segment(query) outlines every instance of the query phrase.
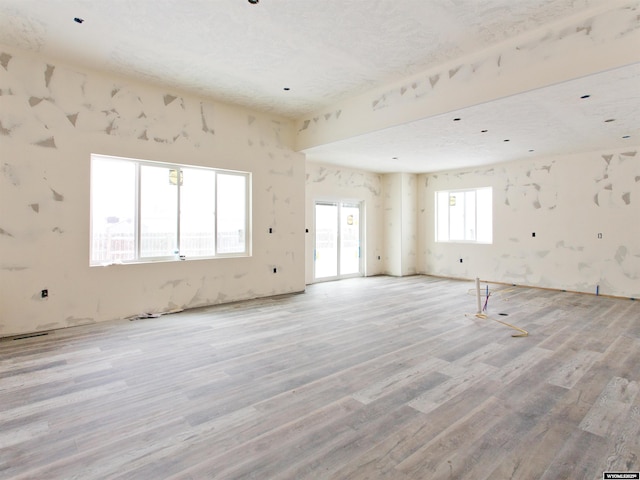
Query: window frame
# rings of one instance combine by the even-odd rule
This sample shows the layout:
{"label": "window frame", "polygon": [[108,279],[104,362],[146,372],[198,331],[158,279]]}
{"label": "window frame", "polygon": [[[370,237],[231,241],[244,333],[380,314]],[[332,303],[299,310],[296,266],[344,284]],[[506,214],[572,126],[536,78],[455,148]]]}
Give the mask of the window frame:
{"label": "window frame", "polygon": [[[434,215],[435,219],[434,223],[435,243],[441,243],[472,244],[488,245],[493,244],[493,189],[490,185],[486,187],[480,187],[435,191],[434,196]],[[461,194],[474,193],[474,226],[473,224],[474,239],[451,239],[451,206],[450,201],[447,202],[446,209],[448,217],[446,222],[447,226],[446,239],[443,239],[440,231],[440,219],[441,207],[439,204],[439,195],[447,193],[447,199],[450,199],[451,194]],[[491,223],[489,231],[490,235],[489,240],[478,240],[478,192],[483,190],[488,191],[490,195],[491,211],[490,219]],[[467,212],[466,197],[465,195],[465,201],[463,217],[465,223],[464,227],[466,231]]]}
{"label": "window frame", "polygon": [[[90,218],[89,247],[89,263],[90,267],[124,264],[133,264],[217,259],[221,258],[250,257],[252,253],[252,236],[251,232],[252,218],[252,176],[251,172],[168,162],[140,159],[93,153],[90,156],[90,199],[89,212]],[[94,192],[93,163],[94,159],[129,163],[134,165],[134,180],[135,188],[133,212],[134,258],[123,260],[94,260]],[[177,211],[175,220],[177,225],[176,236],[176,243],[177,253],[173,255],[142,256],[141,247],[142,237],[141,206],[141,186],[142,178],[141,171],[143,166],[159,167],[171,170],[176,170],[176,207]],[[187,256],[180,253],[181,229],[181,205],[182,169],[211,171],[215,173],[214,186],[215,190],[214,199],[214,253],[210,255]],[[245,203],[244,216],[244,250],[240,252],[234,252],[220,253],[218,246],[218,203],[218,190],[219,174],[240,176],[245,179],[244,199]]]}

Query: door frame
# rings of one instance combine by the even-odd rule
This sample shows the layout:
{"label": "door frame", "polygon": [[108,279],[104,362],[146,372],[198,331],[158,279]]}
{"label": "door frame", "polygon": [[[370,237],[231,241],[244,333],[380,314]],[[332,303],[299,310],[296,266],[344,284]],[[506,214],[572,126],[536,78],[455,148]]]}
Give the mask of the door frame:
{"label": "door frame", "polygon": [[[364,275],[365,244],[364,237],[365,230],[364,226],[365,210],[365,203],[363,200],[322,197],[313,200],[313,233],[312,256],[312,283],[317,283],[365,276]],[[317,239],[316,230],[316,208],[317,204],[332,204],[338,206],[337,220],[338,228],[338,248],[337,261],[338,273],[340,268],[341,244],[341,228],[340,224],[341,210],[343,205],[359,208],[359,222],[358,226],[359,234],[359,259],[358,272],[350,274],[341,275],[339,272],[337,276],[318,278],[316,276],[316,243]]]}

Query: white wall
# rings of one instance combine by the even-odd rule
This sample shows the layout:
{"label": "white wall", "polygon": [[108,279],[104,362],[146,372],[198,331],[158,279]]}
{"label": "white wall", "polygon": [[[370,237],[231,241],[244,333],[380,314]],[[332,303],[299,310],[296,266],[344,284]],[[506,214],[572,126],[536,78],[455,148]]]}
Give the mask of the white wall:
{"label": "white wall", "polygon": [[401,174],[384,174],[383,179],[384,205],[384,241],[385,249],[384,253],[385,265],[385,273],[396,276],[402,276],[402,179]]}
{"label": "white wall", "polygon": [[[640,298],[640,147],[630,147],[624,150],[572,155],[565,157],[507,163],[488,168],[424,175],[419,176],[419,225],[420,237],[419,269],[421,273],[473,279],[477,276],[485,280],[594,293],[598,284],[600,294]],[[438,243],[434,239],[434,191],[443,190],[493,186],[494,211],[493,245],[478,245]]]}
{"label": "white wall", "polygon": [[417,175],[404,173],[402,176],[402,210],[401,214],[402,222],[402,249],[401,253],[402,261],[402,268],[401,273],[403,276],[417,274],[417,268],[418,227],[417,222],[418,197],[417,184]]}
{"label": "white wall", "polygon": [[417,257],[416,253],[417,243],[417,175],[404,173],[383,174],[384,196],[384,231],[386,268],[385,273],[396,276],[411,275],[417,273]]}
{"label": "white wall", "polygon": [[[0,336],[64,327],[130,316],[143,312],[157,312],[304,290],[304,157],[292,151],[293,132],[289,121],[216,102],[63,65],[56,61],[0,46],[0,289]],[[89,268],[89,170],[91,153],[250,171],[253,175],[253,255],[248,258],[218,259]],[[49,289],[49,299],[40,299],[40,290]]]}
{"label": "white wall", "polygon": [[308,232],[306,246],[306,283],[313,283],[314,201],[319,200],[347,200],[365,202],[365,243],[364,248],[365,276],[384,274],[398,276],[411,275],[417,273],[418,218],[417,213],[418,199],[417,176],[413,174],[400,173],[392,174],[378,174],[307,161],[306,198],[306,216]]}
{"label": "white wall", "polygon": [[306,238],[306,281],[309,285],[313,280],[314,216],[314,201],[319,200],[344,200],[364,202],[364,217],[366,245],[364,245],[364,273],[368,276],[384,273],[384,245],[382,217],[383,209],[382,176],[378,174],[353,170],[319,163],[306,162],[306,227],[309,231]]}

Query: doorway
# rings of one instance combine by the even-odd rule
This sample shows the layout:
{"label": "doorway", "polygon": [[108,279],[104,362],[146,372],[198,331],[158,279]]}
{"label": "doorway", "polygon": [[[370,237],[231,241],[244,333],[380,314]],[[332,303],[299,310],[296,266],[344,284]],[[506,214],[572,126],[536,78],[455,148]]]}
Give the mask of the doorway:
{"label": "doorway", "polygon": [[315,201],[315,234],[314,257],[314,279],[319,281],[330,280],[361,275],[362,270],[361,253],[361,203],[347,202]]}

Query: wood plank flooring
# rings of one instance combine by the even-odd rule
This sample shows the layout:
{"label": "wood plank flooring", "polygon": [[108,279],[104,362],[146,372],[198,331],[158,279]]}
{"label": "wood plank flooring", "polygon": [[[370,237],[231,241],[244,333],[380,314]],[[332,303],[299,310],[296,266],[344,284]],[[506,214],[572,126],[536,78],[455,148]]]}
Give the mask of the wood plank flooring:
{"label": "wood plank flooring", "polygon": [[640,472],[640,302],[528,288],[491,285],[488,315],[529,330],[528,338],[511,338],[515,331],[489,319],[475,318],[474,283],[416,276],[360,278],[309,286],[306,293],[203,308],[153,319],[116,321],[61,330],[30,339],[0,339],[0,479],[411,479],[600,479],[604,471]]}

